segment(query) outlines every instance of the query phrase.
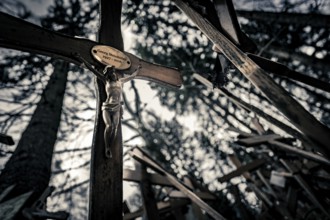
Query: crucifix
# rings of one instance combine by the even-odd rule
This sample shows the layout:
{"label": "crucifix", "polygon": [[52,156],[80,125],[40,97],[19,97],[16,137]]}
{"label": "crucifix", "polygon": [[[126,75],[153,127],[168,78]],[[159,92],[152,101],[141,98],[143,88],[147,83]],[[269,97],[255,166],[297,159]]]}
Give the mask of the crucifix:
{"label": "crucifix", "polygon": [[176,69],[162,66],[145,61],[129,53],[123,51],[123,45],[121,33],[121,14],[122,0],[100,0],[100,26],[98,34],[98,42],[69,36],[45,29],[7,14],[0,12],[0,47],[15,49],[58,58],[81,66],[88,69],[97,76],[96,82],[97,100],[97,108],[92,150],[89,207],[89,219],[122,219],[122,197],[123,191],[122,187],[123,173],[122,165],[123,161],[121,123],[121,100],[122,84],[134,78],[147,79],[174,88],[179,88],[182,83],[180,72]]}

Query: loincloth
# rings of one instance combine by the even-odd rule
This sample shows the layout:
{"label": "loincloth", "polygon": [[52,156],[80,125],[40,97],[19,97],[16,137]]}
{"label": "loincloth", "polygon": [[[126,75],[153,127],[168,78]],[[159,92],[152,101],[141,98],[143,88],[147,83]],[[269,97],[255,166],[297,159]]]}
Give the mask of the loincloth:
{"label": "loincloth", "polygon": [[121,104],[119,103],[114,104],[110,103],[103,102],[102,105],[102,111],[107,110],[105,111],[114,112],[120,111],[119,110],[121,106]]}

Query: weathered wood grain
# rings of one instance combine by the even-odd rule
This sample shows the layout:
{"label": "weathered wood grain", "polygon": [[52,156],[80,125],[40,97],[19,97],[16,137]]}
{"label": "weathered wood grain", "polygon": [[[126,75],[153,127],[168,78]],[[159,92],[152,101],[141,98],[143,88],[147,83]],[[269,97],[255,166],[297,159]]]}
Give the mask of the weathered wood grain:
{"label": "weathered wood grain", "polygon": [[302,188],[306,192],[307,196],[313,204],[319,208],[327,217],[328,218],[330,218],[330,214],[328,211],[328,210],[322,203],[315,195],[313,191],[314,191],[308,184],[304,179],[299,173],[297,175],[295,172],[295,167],[287,161],[283,159],[280,159],[280,161],[287,170],[292,173],[294,178]]}
{"label": "weathered wood grain", "polygon": [[[89,63],[94,66],[100,66],[99,62],[92,57],[91,52],[92,47],[98,45],[108,45],[120,49],[120,47],[113,44],[102,42],[97,42],[86,39],[73,37],[49,30],[12,16],[2,12],[0,12],[0,46],[3,47],[25,51],[61,59],[81,66],[81,62],[77,60],[74,54],[78,54],[82,57]],[[127,70],[123,71],[127,74],[132,74],[137,69],[139,65],[142,67],[139,72],[137,78],[154,81],[163,85],[175,88],[179,88],[182,84],[181,74],[178,69],[163,66],[145,61],[130,53],[124,52],[131,59],[131,67]],[[111,39],[115,39],[113,36],[114,32],[109,33],[109,31],[106,33],[109,34]]]}
{"label": "weathered wood grain", "polygon": [[[123,180],[127,181],[140,182],[142,178],[141,175],[141,173],[135,170],[125,169],[124,168],[123,175]],[[164,176],[157,174],[153,173],[149,173],[149,179],[151,183],[155,185],[168,186],[173,186]]]}
{"label": "weathered wood grain", "polygon": [[[266,161],[263,159],[259,159],[252,161],[252,162],[239,167],[235,170],[229,173],[222,177],[218,178],[218,181],[221,182],[225,182],[235,177],[243,174],[248,171],[250,171],[254,170],[263,165]],[[249,174],[244,174],[246,175],[248,175]]]}
{"label": "weathered wood grain", "polygon": [[199,14],[191,8],[188,4],[181,0],[172,0],[197,26],[232,63],[245,77],[251,81],[253,85],[261,91],[292,123],[296,127],[315,143],[313,146],[316,150],[330,157],[330,129],[321,123],[312,115],[307,111],[293,98],[290,95],[287,91],[273,81],[262,68],[256,65],[254,61],[238,48],[212,25]]}
{"label": "weathered wood grain", "polygon": [[153,169],[163,175],[167,177],[168,181],[170,182],[178,189],[182,192],[201,208],[205,211],[211,216],[216,219],[226,219],[206,203],[202,200],[193,192],[189,189],[183,184],[178,181],[174,176],[169,173],[163,168],[145,152],[141,149],[137,147],[130,152],[130,154],[132,157],[140,162],[145,164],[149,167]]}
{"label": "weathered wood grain", "polygon": [[[97,107],[92,148],[90,184],[89,215],[89,220],[97,220],[122,219],[123,212],[123,208],[122,204],[123,200],[123,160],[122,137],[121,122],[120,122],[116,138],[111,147],[112,151],[112,159],[105,156],[104,130],[105,126],[103,121],[101,107],[106,98],[106,94],[103,82],[96,78],[96,87]],[[98,40],[101,44],[105,44],[123,50],[123,45],[121,33],[121,16],[122,0],[116,0],[110,1],[104,0],[100,0],[100,23]]]}
{"label": "weathered wood grain", "polygon": [[143,207],[146,219],[151,220],[156,220],[160,219],[159,212],[158,213],[157,203],[151,183],[149,179],[149,175],[146,170],[146,166],[142,164],[140,167],[141,177],[140,186],[143,202]]}
{"label": "weathered wood grain", "polygon": [[260,144],[279,139],[283,139],[284,138],[279,135],[275,134],[269,134],[267,135],[263,135],[250,137],[237,140],[237,143],[242,144],[247,146],[260,145]]}

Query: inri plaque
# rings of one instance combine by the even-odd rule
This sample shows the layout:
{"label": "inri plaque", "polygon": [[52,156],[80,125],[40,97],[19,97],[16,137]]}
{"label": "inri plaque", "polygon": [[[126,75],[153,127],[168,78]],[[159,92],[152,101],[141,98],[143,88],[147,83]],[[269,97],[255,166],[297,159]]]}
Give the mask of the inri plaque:
{"label": "inri plaque", "polygon": [[105,65],[110,65],[119,70],[124,70],[130,68],[131,64],[129,57],[128,57],[122,52],[112,47],[103,45],[96,45],[98,46],[94,46],[91,50],[92,55],[96,60]]}

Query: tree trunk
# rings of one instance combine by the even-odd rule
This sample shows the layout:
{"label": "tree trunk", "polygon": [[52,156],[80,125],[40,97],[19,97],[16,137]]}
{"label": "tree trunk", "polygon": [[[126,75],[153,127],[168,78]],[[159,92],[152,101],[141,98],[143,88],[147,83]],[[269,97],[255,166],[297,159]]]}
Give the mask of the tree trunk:
{"label": "tree trunk", "polygon": [[57,138],[57,133],[61,118],[61,114],[63,99],[66,87],[67,77],[67,69],[69,64],[61,61],[56,61],[53,74],[51,76],[38,104],[36,109],[32,116],[30,121],[21,138],[11,158],[10,158],[0,176],[0,194],[7,187],[16,183],[16,186],[12,194],[8,196],[11,198],[29,191],[33,191],[31,201],[39,197],[48,185],[51,174],[51,165],[54,146]]}

